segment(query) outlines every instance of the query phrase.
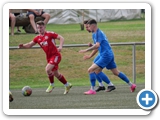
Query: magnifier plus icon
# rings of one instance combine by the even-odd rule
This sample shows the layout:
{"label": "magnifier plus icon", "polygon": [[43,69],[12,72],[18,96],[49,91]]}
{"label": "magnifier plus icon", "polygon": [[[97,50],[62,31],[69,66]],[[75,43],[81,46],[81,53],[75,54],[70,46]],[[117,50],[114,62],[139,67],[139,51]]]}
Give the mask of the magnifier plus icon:
{"label": "magnifier plus icon", "polygon": [[158,97],[157,99],[157,94],[152,90],[148,90],[144,89],[140,91],[137,95],[137,103],[141,108],[145,110],[149,110],[155,107],[157,103],[158,99],[157,101]]}
{"label": "magnifier plus icon", "polygon": [[149,93],[148,95],[147,93],[145,98],[141,98],[143,99],[141,100],[146,102],[146,105],[148,105],[150,100],[151,102],[153,99],[154,98],[149,98]]}

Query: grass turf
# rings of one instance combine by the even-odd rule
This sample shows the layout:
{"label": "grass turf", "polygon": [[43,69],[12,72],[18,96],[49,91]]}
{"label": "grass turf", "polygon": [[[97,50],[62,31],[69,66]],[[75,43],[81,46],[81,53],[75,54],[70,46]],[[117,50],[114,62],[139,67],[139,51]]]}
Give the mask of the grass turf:
{"label": "grass turf", "polygon": [[61,87],[57,87],[51,92],[53,93],[45,93],[46,89],[42,88],[33,88],[32,91],[33,89],[31,96],[26,97],[22,95],[21,90],[22,89],[16,89],[12,90],[12,93],[14,98],[13,102],[9,102],[9,109],[58,109],[140,109],[140,108],[136,102],[136,96],[138,92],[142,89],[144,89],[144,84],[137,84],[137,88],[135,92],[131,93],[128,86],[129,85],[116,85],[116,90],[115,90],[111,92],[107,92],[101,91],[96,93],[98,94],[94,95],[85,95],[82,93],[86,91],[90,88],[87,86],[80,86],[82,87],[73,86],[70,91],[67,95],[63,95],[64,90],[65,89]]}

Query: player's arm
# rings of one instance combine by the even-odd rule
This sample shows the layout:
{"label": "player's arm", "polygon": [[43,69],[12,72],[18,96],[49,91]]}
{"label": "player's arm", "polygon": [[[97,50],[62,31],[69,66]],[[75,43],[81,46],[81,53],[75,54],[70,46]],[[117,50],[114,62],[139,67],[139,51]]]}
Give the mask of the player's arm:
{"label": "player's arm", "polygon": [[98,49],[94,49],[96,50],[93,50],[89,56],[90,56],[90,59],[92,57],[97,53]]}
{"label": "player's arm", "polygon": [[31,41],[31,42],[24,44],[19,44],[19,48],[30,48],[36,44],[34,41]]}
{"label": "player's arm", "polygon": [[64,39],[60,34],[59,36],[58,34],[57,39],[61,41],[60,42],[58,49],[59,53],[61,51],[64,43]]}
{"label": "player's arm", "polygon": [[98,49],[96,49],[92,51],[90,55],[86,55],[82,58],[84,58],[84,60],[92,58],[96,53],[97,53]]}
{"label": "player's arm", "polygon": [[99,48],[100,44],[99,42],[95,42],[97,43],[92,46],[84,50],[81,50],[78,52],[83,53],[87,52],[93,50],[94,50]]}

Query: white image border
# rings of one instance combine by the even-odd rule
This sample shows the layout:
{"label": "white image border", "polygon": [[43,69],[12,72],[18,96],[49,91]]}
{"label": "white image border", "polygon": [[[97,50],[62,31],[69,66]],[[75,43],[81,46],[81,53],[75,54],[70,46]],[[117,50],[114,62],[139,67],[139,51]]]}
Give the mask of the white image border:
{"label": "white image border", "polygon": [[145,9],[145,89],[151,89],[151,6],[147,3],[6,3],[3,7],[3,112],[7,115],[147,115],[151,112],[140,109],[98,109],[98,113],[96,109],[66,109],[68,110],[60,109],[9,109],[8,93],[9,87],[9,40],[8,27],[5,26],[9,26],[8,17],[8,13],[9,9],[25,9],[26,6],[28,6],[27,10],[28,9],[33,9],[36,5],[36,9],[87,9],[136,9]]}

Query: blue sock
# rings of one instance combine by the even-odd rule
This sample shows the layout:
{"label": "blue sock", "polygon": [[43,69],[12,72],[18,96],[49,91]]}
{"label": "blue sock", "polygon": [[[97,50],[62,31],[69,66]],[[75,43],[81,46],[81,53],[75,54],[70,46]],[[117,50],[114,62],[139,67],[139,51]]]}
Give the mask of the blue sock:
{"label": "blue sock", "polygon": [[91,73],[89,74],[91,86],[95,86],[96,78],[95,73]]}
{"label": "blue sock", "polygon": [[101,78],[101,81],[102,79],[105,83],[109,84],[110,82],[110,81],[106,75],[102,72],[101,72],[96,75],[100,78]]}
{"label": "blue sock", "polygon": [[129,83],[130,82],[126,75],[124,73],[120,72],[118,76],[120,78],[127,83]]}
{"label": "blue sock", "polygon": [[102,79],[98,76],[97,75],[95,72],[96,78],[100,84],[102,81]]}

